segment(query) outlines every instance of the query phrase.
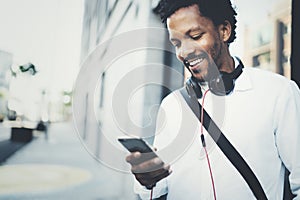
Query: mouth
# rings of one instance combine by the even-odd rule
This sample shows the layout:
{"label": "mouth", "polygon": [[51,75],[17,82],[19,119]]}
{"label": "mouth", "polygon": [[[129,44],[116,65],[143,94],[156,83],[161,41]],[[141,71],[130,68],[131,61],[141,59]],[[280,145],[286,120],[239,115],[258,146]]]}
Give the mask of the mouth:
{"label": "mouth", "polygon": [[199,67],[203,61],[204,61],[205,57],[204,55],[200,55],[200,56],[195,57],[191,59],[184,59],[184,61],[183,61],[185,66],[189,68],[189,69],[195,73],[200,73],[201,71],[200,67]]}

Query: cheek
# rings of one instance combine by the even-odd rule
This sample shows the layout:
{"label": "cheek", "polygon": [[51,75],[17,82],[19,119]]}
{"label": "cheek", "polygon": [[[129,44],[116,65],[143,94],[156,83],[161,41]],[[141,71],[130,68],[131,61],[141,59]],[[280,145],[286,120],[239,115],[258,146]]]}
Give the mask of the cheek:
{"label": "cheek", "polygon": [[213,49],[213,55],[214,57],[218,57],[221,53],[221,44],[216,42],[214,45],[212,51]]}
{"label": "cheek", "polygon": [[219,40],[218,42],[217,38],[213,39],[210,40],[210,41],[206,43],[206,49],[205,49],[209,55],[213,58],[219,57],[218,56],[218,55],[220,51],[221,47],[220,46]]}
{"label": "cheek", "polygon": [[178,60],[183,62],[183,59],[180,55],[180,53],[178,49],[177,48],[175,49],[176,57]]}
{"label": "cheek", "polygon": [[211,56],[214,58],[215,58],[217,53],[218,46],[216,43],[214,44],[213,45],[210,49]]}
{"label": "cheek", "polygon": [[205,52],[210,54],[214,47],[215,43],[214,41],[215,41],[214,39],[209,37],[210,38],[205,38],[197,42],[197,48],[201,51],[205,51]]}

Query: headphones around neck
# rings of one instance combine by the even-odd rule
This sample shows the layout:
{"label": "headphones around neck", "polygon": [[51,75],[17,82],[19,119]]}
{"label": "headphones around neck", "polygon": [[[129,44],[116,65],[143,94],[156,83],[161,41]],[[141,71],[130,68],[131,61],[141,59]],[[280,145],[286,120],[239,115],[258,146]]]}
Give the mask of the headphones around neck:
{"label": "headphones around neck", "polygon": [[[239,65],[235,68],[233,72],[229,73],[220,71],[219,75],[216,77],[208,81],[208,86],[210,91],[214,94],[218,96],[224,96],[230,94],[234,89],[235,84],[235,80],[240,76],[243,70],[244,66],[240,59],[236,57],[239,63]],[[203,84],[193,76],[186,81],[186,88],[189,95],[190,96],[195,96],[199,99],[200,98],[202,98],[201,84]]]}

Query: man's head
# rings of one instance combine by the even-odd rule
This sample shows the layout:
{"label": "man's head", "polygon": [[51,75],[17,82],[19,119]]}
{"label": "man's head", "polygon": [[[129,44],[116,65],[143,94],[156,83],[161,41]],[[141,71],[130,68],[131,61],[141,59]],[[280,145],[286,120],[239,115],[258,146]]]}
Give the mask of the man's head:
{"label": "man's head", "polygon": [[232,71],[232,60],[228,50],[228,44],[232,42],[235,38],[236,19],[235,17],[236,13],[232,7],[230,0],[161,0],[157,10],[164,22],[166,22],[170,37],[170,41],[174,45],[178,59],[182,61],[191,72],[194,77],[202,81],[207,80],[210,74],[215,74],[212,65],[217,66],[218,70],[228,72]]}
{"label": "man's head", "polygon": [[198,5],[200,13],[204,16],[212,20],[215,26],[219,25],[223,23],[227,20],[231,24],[232,28],[232,33],[230,38],[228,42],[229,43],[233,42],[236,37],[236,31],[235,33],[236,25],[236,21],[237,23],[236,16],[237,14],[232,5],[230,0],[161,0],[157,8],[156,9],[157,13],[161,16],[162,22],[166,22],[168,17],[169,17],[173,14],[179,9],[181,8],[190,6],[194,4]]}

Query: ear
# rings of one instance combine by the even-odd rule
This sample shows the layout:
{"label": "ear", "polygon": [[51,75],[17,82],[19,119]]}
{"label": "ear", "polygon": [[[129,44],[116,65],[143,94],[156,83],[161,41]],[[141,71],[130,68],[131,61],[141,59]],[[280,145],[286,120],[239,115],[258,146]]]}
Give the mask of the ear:
{"label": "ear", "polygon": [[223,24],[220,24],[218,28],[219,30],[220,38],[224,41],[222,42],[227,42],[229,39],[231,35],[231,27],[232,29],[230,22],[227,20],[225,20]]}

